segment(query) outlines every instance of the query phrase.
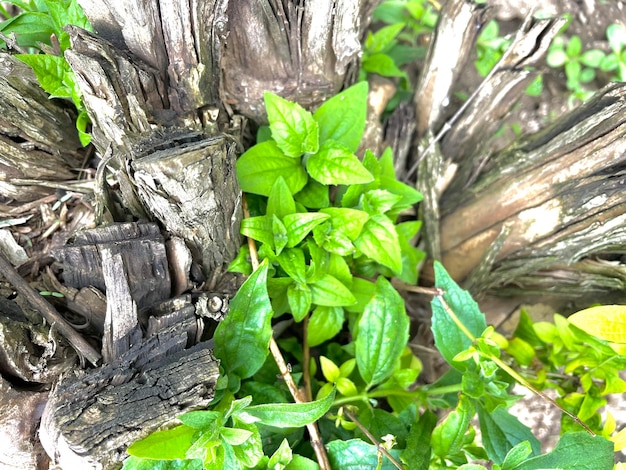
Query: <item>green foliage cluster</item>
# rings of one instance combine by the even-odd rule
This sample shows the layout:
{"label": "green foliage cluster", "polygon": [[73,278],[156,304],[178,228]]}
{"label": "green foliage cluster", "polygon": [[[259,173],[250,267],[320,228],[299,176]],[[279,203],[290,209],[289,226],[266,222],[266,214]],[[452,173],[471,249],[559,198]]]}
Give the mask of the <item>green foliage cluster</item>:
{"label": "green foliage cluster", "polygon": [[[452,369],[434,384],[418,385],[421,364],[408,347],[409,321],[402,298],[387,278],[395,277],[414,285],[423,254],[408,242],[419,230],[419,222],[402,222],[401,214],[422,198],[418,192],[396,180],[389,151],[378,158],[367,152],[362,161],[355,156],[365,125],[367,83],[359,83],[327,101],[314,114],[271,93],[265,95],[270,129],[260,130],[260,142],[239,158],[237,172],[253,214],[242,223],[242,233],[259,243],[260,266],[251,272],[255,253],[243,248],[230,269],[251,274],[231,303],[229,315],[219,324],[214,337],[215,353],[221,362],[216,394],[210,410],[185,413],[176,427],[156,433],[132,445],[123,468],[198,468],[318,469],[302,427],[316,421],[333,468],[485,469],[477,462],[491,461],[491,469],[524,470],[543,468],[586,468],[609,469],[613,467],[613,442],[577,429],[565,432],[555,450],[542,456],[537,438],[507,410],[516,398],[509,393],[513,380],[529,383],[505,361],[519,356],[514,347],[522,348],[523,335],[508,343],[489,326],[471,296],[457,286],[439,263],[435,264],[436,283],[432,328],[436,347]],[[270,351],[273,334],[290,365],[290,375],[313,401],[291,404],[288,389]],[[614,365],[595,368],[590,380],[607,376]],[[478,417],[482,440],[478,444],[472,420]],[[443,408],[451,411],[440,420],[436,413]]]}
{"label": "green foliage cluster", "polygon": [[[603,341],[575,326],[563,316],[555,315],[553,322],[543,322],[533,323],[526,313],[522,312],[519,324],[512,338],[504,348],[507,353],[514,357],[524,378],[538,390],[553,389],[558,394],[557,403],[583,421],[596,433],[608,437],[615,432],[615,420],[609,414],[604,424],[600,412],[607,403],[606,396],[612,394],[621,394],[626,392],[626,382],[619,376],[619,371],[626,370],[626,357]],[[562,416],[562,430],[574,430],[579,425],[566,415]],[[603,323],[597,315],[595,321],[596,325]]]}
{"label": "green foliage cluster", "polygon": [[566,85],[570,93],[570,107],[576,100],[585,101],[595,92],[585,86],[595,80],[599,72],[609,73],[608,79],[615,81],[626,81],[626,28],[620,24],[612,24],[607,27],[606,34],[610,51],[606,53],[599,49],[583,50],[583,44],[579,36],[574,35],[567,39],[562,35],[557,36],[551,44],[546,61],[549,66],[555,68],[563,68],[566,76]]}
{"label": "green foliage cluster", "polygon": [[409,100],[412,94],[412,84],[406,72],[400,68],[425,58],[426,51],[424,37],[431,34],[435,27],[438,17],[435,7],[426,0],[384,0],[374,11],[372,21],[385,25],[375,32],[369,31],[363,46],[363,51],[360,80],[364,80],[372,73],[387,77],[401,78],[398,91],[388,105],[388,110],[393,110],[401,100]]}
{"label": "green foliage cluster", "polygon": [[18,47],[28,53],[15,54],[17,58],[32,68],[41,86],[51,97],[71,100],[78,112],[76,125],[81,143],[85,146],[89,144],[92,136],[85,131],[90,122],[76,84],[74,74],[64,57],[64,53],[70,46],[70,37],[63,27],[72,24],[92,32],[92,28],[77,0],[12,0],[5,2],[17,6],[22,12],[12,17],[5,7],[0,6],[0,14],[7,19],[0,23],[0,30],[5,39],[0,40],[0,47],[5,49]]}

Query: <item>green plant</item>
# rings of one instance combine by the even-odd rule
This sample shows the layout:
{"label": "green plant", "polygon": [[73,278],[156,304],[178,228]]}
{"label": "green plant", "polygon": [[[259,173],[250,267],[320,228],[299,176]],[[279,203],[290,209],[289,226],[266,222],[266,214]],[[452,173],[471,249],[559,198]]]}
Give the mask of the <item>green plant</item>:
{"label": "green plant", "polygon": [[561,34],[552,41],[547,56],[546,61],[549,66],[555,68],[563,67],[566,75],[566,87],[571,91],[570,100],[570,107],[576,99],[584,101],[592,95],[593,91],[586,89],[584,85],[593,81],[596,77],[596,70],[600,67],[605,55],[600,49],[594,49],[583,51],[581,38],[575,35],[567,41]]}
{"label": "green plant", "polygon": [[91,141],[91,135],[85,131],[90,122],[76,84],[74,74],[64,57],[64,53],[70,46],[70,38],[64,27],[70,24],[92,31],[92,28],[76,0],[33,0],[27,1],[13,0],[5,3],[13,4],[22,11],[18,14],[12,17],[5,7],[0,7],[0,13],[7,19],[0,23],[0,32],[2,36],[0,47],[5,48],[17,49],[23,52],[15,56],[32,68],[42,88],[53,98],[70,99],[78,113],[76,125],[81,143],[85,146]]}
{"label": "green plant", "polygon": [[[318,468],[311,456],[324,460],[324,443],[331,468],[483,468],[476,460],[492,460],[494,469],[587,468],[576,463],[580,452],[599,470],[613,467],[613,443],[578,429],[564,434],[555,450],[541,456],[537,439],[506,409],[516,398],[509,393],[513,380],[533,386],[511,366],[501,352],[508,343],[491,328],[469,294],[458,287],[439,263],[435,264],[436,288],[416,290],[432,294],[434,343],[452,369],[435,384],[416,386],[422,364],[408,348],[409,322],[402,299],[387,277],[415,285],[422,253],[408,244],[419,228],[417,221],[400,222],[401,215],[422,197],[418,192],[396,180],[389,151],[379,159],[367,152],[362,162],[352,153],[357,148],[364,129],[367,85],[361,82],[328,101],[313,114],[268,92],[265,97],[271,132],[261,131],[261,141],[241,156],[237,169],[252,215],[243,221],[241,232],[261,245],[242,249],[230,269],[251,274],[232,301],[230,312],[215,331],[215,354],[221,361],[221,373],[211,410],[181,415],[181,424],[131,445],[124,468]],[[483,443],[476,443],[471,419],[478,416]],[[452,409],[443,420],[437,420],[436,410]],[[303,425],[309,430],[309,439],[304,439]],[[293,328],[282,330],[282,325],[295,323]]]}
{"label": "green plant", "polygon": [[426,49],[420,40],[423,36],[432,32],[436,23],[438,16],[434,7],[425,0],[386,0],[375,9],[373,15],[373,20],[386,25],[375,32],[369,31],[363,47],[363,52],[360,79],[365,80],[368,75],[372,73],[387,77],[394,77],[401,78],[399,90],[388,105],[388,110],[394,109],[400,101],[410,99],[412,92],[412,86],[408,74],[400,68],[424,58]]}
{"label": "green plant", "polygon": [[611,78],[617,81],[626,81],[626,27],[620,24],[612,24],[607,27],[606,34],[611,51],[611,52],[604,57],[600,64],[600,70],[607,72],[614,72]]}

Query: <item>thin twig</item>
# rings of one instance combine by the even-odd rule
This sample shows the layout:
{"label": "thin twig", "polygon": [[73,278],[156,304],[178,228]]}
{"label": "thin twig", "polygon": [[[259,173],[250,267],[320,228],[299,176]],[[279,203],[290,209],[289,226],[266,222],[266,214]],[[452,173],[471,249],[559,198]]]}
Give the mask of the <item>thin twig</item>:
{"label": "thin twig", "polygon": [[391,462],[394,466],[400,470],[405,470],[401,463],[398,462],[380,442],[371,433],[366,427],[361,424],[353,413],[348,410],[349,409],[344,408],[344,413],[368,438],[377,448],[377,450],[383,453]]}
{"label": "thin twig", "polygon": [[303,362],[302,366],[303,370],[303,374],[304,394],[307,401],[312,401],[312,394],[309,365],[310,361],[310,350],[307,338],[308,338],[309,316],[307,313],[303,320]]}
{"label": "thin twig", "polygon": [[62,334],[74,348],[81,358],[86,358],[93,366],[97,365],[102,356],[58,313],[54,307],[37,292],[19,275],[7,259],[0,252],[0,272],[5,278],[42,316],[48,323]]}
{"label": "thin twig", "polygon": [[[291,374],[291,369],[287,364],[275,340],[271,336],[269,348],[283,378],[293,398],[296,403],[307,402],[300,392]],[[330,463],[320,434],[316,422],[307,425],[307,429],[309,433],[311,445],[314,451],[321,470],[331,470]],[[248,246],[250,250],[250,257],[252,266],[255,271],[258,268],[259,264],[257,251],[255,241],[248,237]],[[246,218],[250,217],[245,194],[242,198],[242,204],[244,216]]]}

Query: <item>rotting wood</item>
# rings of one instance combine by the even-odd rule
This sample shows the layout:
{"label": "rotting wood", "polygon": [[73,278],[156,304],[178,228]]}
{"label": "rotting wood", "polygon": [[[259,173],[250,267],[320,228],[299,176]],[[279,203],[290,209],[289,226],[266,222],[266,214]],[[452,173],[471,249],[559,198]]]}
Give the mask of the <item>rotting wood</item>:
{"label": "rotting wood", "polygon": [[[54,251],[54,255],[63,265],[63,281],[65,285],[79,289],[92,286],[103,292],[107,290],[106,279],[103,274],[101,257],[104,250],[109,250],[122,256],[125,269],[125,276],[128,280],[131,297],[140,309],[170,298],[171,289],[170,279],[164,239],[156,225],[149,223],[124,223],[79,232],[72,243]],[[114,281],[116,277],[111,277],[110,282]]]}
{"label": "rotting wood", "polygon": [[56,310],[52,305],[48,302],[37,292],[20,276],[16,272],[11,264],[0,253],[0,271],[5,279],[22,295],[26,298],[31,305],[62,335],[63,335],[79,354],[92,364],[97,365],[101,359],[101,355],[78,333],[72,327]]}
{"label": "rotting wood", "polygon": [[79,154],[77,150],[81,147],[71,114],[61,100],[51,100],[39,85],[31,68],[6,52],[0,51],[0,195],[21,202],[32,201],[55,192],[54,188],[42,186],[27,180],[38,180],[51,183],[72,180],[76,176],[73,170],[80,166]]}
{"label": "rotting wood", "polygon": [[119,468],[121,461],[127,456],[125,451],[129,444],[170,423],[174,417],[182,412],[206,407],[213,396],[218,373],[218,361],[213,357],[211,343],[204,342],[185,350],[187,334],[176,325],[135,346],[123,356],[109,365],[73,378],[68,377],[57,385],[53,391],[45,409],[39,433],[42,444],[55,463],[63,468],[99,469]]}
{"label": "rotting wood", "polygon": [[[613,83],[594,96],[590,101],[558,120],[541,132],[522,139],[491,158],[490,163],[473,185],[461,195],[451,193],[442,199],[442,217],[441,227],[443,260],[457,278],[464,278],[475,268],[504,226],[510,227],[510,233],[500,248],[495,259],[497,269],[490,281],[482,280],[482,284],[495,286],[514,279],[513,272],[519,275],[546,268],[555,262],[572,263],[584,257],[623,246],[626,239],[623,221],[625,206],[622,171],[626,158],[626,85]],[[507,262],[517,265],[516,269],[507,275]]]}

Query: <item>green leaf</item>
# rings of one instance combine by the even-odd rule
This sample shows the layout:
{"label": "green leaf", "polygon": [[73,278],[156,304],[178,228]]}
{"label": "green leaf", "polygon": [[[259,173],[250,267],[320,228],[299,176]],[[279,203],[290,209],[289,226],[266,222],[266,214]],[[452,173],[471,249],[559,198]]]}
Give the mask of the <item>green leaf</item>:
{"label": "green leaf", "polygon": [[242,245],[235,259],[229,264],[228,268],[228,272],[234,272],[241,273],[249,276],[252,272],[252,267],[250,257],[250,253],[248,245]]}
{"label": "green leaf", "polygon": [[569,58],[576,58],[580,53],[582,49],[582,42],[579,36],[572,36],[569,41],[566,48],[566,52]]}
{"label": "green leaf", "polygon": [[368,36],[366,46],[368,54],[374,54],[380,52],[384,52],[395,44],[395,40],[398,35],[404,28],[404,23],[398,23],[381,28],[373,34],[370,32]]}
{"label": "green leaf", "polygon": [[26,11],[0,23],[0,30],[4,35],[8,36],[14,33],[17,41],[20,46],[26,48],[40,48],[39,42],[50,45],[50,38],[54,31],[54,26],[49,15],[47,13],[31,11]]}
{"label": "green leaf", "polygon": [[345,184],[345,185],[365,183],[373,181],[373,177],[354,154],[346,147],[335,142],[326,142],[319,150],[316,154],[310,156],[306,163],[307,170],[310,176],[322,184],[331,185]]}
{"label": "green leaf", "polygon": [[226,318],[219,323],[214,336],[215,344],[215,352],[227,374],[233,373],[242,378],[250,377],[262,366],[269,351],[269,344],[272,333],[271,324],[272,310],[266,287],[268,267],[268,262],[264,261],[258,269],[246,280],[230,303],[230,310]]}
{"label": "green leaf", "polygon": [[268,469],[277,470],[283,470],[287,464],[291,463],[293,456],[292,451],[287,440],[288,439],[283,439],[279,447],[270,458],[267,467]]}
{"label": "green leaf", "polygon": [[619,54],[626,44],[626,28],[622,25],[618,23],[615,23],[608,26],[606,30],[606,35],[610,46],[613,51]]}
{"label": "green leaf", "polygon": [[563,470],[613,470],[614,460],[613,443],[599,436],[592,436],[586,432],[564,433],[554,450],[547,454],[531,458],[515,467],[514,470],[533,470],[557,468]]}
{"label": "green leaf", "polygon": [[216,431],[223,425],[222,414],[216,411],[191,411],[177,417],[182,423],[191,428],[198,429],[213,429]]}
{"label": "green leaf", "polygon": [[501,466],[510,451],[518,444],[522,442],[529,442],[534,455],[539,455],[541,451],[541,444],[535,437],[530,429],[524,425],[514,416],[501,406],[490,412],[484,409],[480,402],[476,402],[476,407],[478,414],[481,432],[483,437],[483,445],[490,459]]}
{"label": "green leaf", "polygon": [[284,217],[283,222],[286,228],[288,238],[287,247],[292,248],[299,244],[309,233],[313,228],[330,218],[327,214],[319,213],[297,213],[293,214],[290,214]]}
{"label": "green leaf", "polygon": [[295,195],[295,200],[299,203],[310,209],[318,209],[327,207],[330,205],[329,192],[329,188],[325,185],[322,184],[311,178],[308,181],[305,187]]}
{"label": "green leaf", "polygon": [[283,223],[276,215],[272,215],[272,217],[273,246],[275,250],[277,255],[279,255],[288,243],[288,236],[286,227]]}
{"label": "green leaf", "polygon": [[520,464],[524,462],[533,452],[530,442],[526,441],[523,441],[513,447],[507,454],[501,466],[503,470],[512,470]]}
{"label": "green leaf", "polygon": [[314,153],[318,150],[319,142],[318,125],[311,114],[296,103],[291,102],[269,92],[265,92],[264,97],[270,128],[272,132],[272,136],[278,146],[284,153],[287,157],[299,157],[305,153]]}
{"label": "green leaf", "polygon": [[433,412],[426,410],[419,419],[411,428],[408,436],[405,450],[401,453],[401,458],[412,470],[429,470],[431,457],[431,448],[430,441],[432,432],[437,423],[437,417]]}
{"label": "green leaf", "polygon": [[185,459],[186,452],[193,442],[196,431],[195,429],[184,425],[180,425],[168,430],[154,432],[145,438],[135,442],[126,450],[128,454],[136,457],[160,460],[164,460]]}
{"label": "green leaf", "polygon": [[329,207],[331,208],[321,209],[320,212],[328,214],[331,216],[329,221],[332,227],[332,231],[344,234],[352,241],[356,240],[370,216],[365,212],[360,210],[335,207]]}
{"label": "green leaf", "polygon": [[291,462],[285,466],[284,470],[319,470],[319,465],[314,461],[300,455],[294,454],[292,458]]}
{"label": "green leaf", "polygon": [[375,261],[389,268],[396,274],[402,272],[402,258],[399,240],[394,224],[386,215],[374,215],[366,222],[359,237],[355,241],[355,247],[364,254]]}
{"label": "green leaf", "polygon": [[72,94],[72,88],[66,82],[68,76],[73,76],[73,73],[64,57],[42,54],[16,54],[15,57],[30,66],[33,70],[42,89],[48,93],[51,97],[66,98],[71,98]]}
{"label": "green leaf", "polygon": [[626,344],[626,305],[606,305],[604,306],[597,306],[588,308],[571,315],[568,319],[570,323],[589,334],[596,337],[610,342]]}
{"label": "green leaf", "polygon": [[319,306],[338,307],[355,304],[357,300],[347,287],[336,278],[329,274],[325,274],[317,281],[310,283],[313,304],[314,303]]}
{"label": "green leaf", "polygon": [[332,405],[335,395],[334,389],[329,395],[319,400],[302,403],[278,403],[258,405],[249,407],[238,416],[249,422],[259,422],[268,426],[281,427],[303,427],[318,420],[325,415]]}
{"label": "green leaf", "polygon": [[312,292],[308,285],[301,283],[294,283],[288,287],[288,302],[295,321],[298,322],[302,321],[311,309],[312,299]]}
{"label": "green leaf", "polygon": [[263,243],[273,248],[274,246],[273,217],[265,215],[262,216],[246,218],[242,220],[240,231],[242,235]]}
{"label": "green leaf", "polygon": [[396,230],[398,234],[402,259],[402,272],[398,274],[398,278],[407,283],[412,285],[417,284],[418,274],[418,266],[424,259],[426,255],[423,251],[413,246],[409,241],[419,230],[422,221],[416,221],[414,222],[407,222],[396,225]]}
{"label": "green leaf", "polygon": [[283,219],[286,215],[296,213],[296,207],[295,202],[290,190],[282,176],[279,176],[274,183],[268,199],[267,206],[266,215],[276,215],[279,219]]}
{"label": "green leaf", "polygon": [[364,193],[362,201],[363,207],[366,212],[373,215],[378,214],[383,214],[391,210],[398,203],[402,200],[402,196],[397,195],[385,190],[371,190]]}
{"label": "green leaf", "polygon": [[562,67],[568,60],[566,53],[561,49],[554,49],[549,51],[546,58],[546,62],[550,67],[557,68]]}
{"label": "green leaf", "polygon": [[236,167],[237,175],[241,189],[244,192],[268,196],[277,178],[282,176],[293,195],[302,189],[306,184],[308,177],[299,159],[286,156],[277,145],[275,141],[266,141],[250,148],[237,160]]}
{"label": "green leaf", "polygon": [[335,336],[341,331],[345,318],[344,309],[341,307],[329,307],[318,306],[314,310],[309,320],[307,335],[307,340],[310,347],[319,345]]}
{"label": "green leaf", "polygon": [[[477,304],[468,292],[460,288],[448,274],[442,264],[436,261],[434,265],[436,286],[444,290],[443,298],[452,311],[475,338],[479,338],[486,327],[485,316],[481,313]],[[464,362],[457,362],[453,360],[456,355],[472,346],[472,339],[468,338],[451,317],[437,296],[431,302],[433,312],[432,321],[432,329],[436,347],[449,364],[461,371],[467,370],[468,365]]]}
{"label": "green leaf", "polygon": [[238,446],[242,444],[252,436],[252,432],[244,429],[230,428],[225,427],[220,430],[220,435],[224,441],[234,446]]}
{"label": "green leaf", "polygon": [[349,256],[355,252],[355,248],[350,238],[342,232],[334,230],[332,226],[329,222],[320,225],[313,230],[313,235],[315,242],[325,250],[330,253],[342,256]]}
{"label": "green leaf", "polygon": [[165,460],[143,459],[132,456],[125,460],[122,469],[125,470],[203,470],[203,465],[202,460],[197,459],[189,460]]}
{"label": "green leaf", "polygon": [[[351,470],[397,470],[395,466],[384,456],[382,458],[382,466],[378,467],[378,452],[376,446],[367,443],[359,439],[352,439],[348,440],[334,440],[326,445],[332,469]],[[400,451],[393,449],[390,452],[395,459],[399,458]]]}
{"label": "green leaf", "polygon": [[[233,431],[237,431],[241,435],[241,433],[248,433],[248,438],[237,445],[225,439],[224,440],[232,445],[234,453],[239,463],[248,468],[255,467],[264,456],[262,439],[258,427],[254,424],[247,424],[236,415],[232,417],[233,423]],[[222,432],[227,428],[223,428]]]}
{"label": "green leaf", "polygon": [[291,278],[300,283],[305,283],[306,267],[304,253],[301,248],[288,248],[281,253],[277,258],[277,260],[282,268]]}
{"label": "green leaf", "polygon": [[[58,36],[65,33],[63,28],[70,24],[75,25],[81,28],[90,31],[94,31],[90,24],[81,7],[76,0],[44,0],[44,1],[54,25],[55,30]],[[61,44],[63,51],[69,47],[69,42],[66,44]]]}
{"label": "green leaf", "polygon": [[338,142],[344,146],[351,152],[356,152],[364,132],[366,119],[368,86],[366,82],[360,82],[329,99],[314,113],[314,118],[319,125],[319,140],[321,145],[331,141]]}
{"label": "green leaf", "polygon": [[393,373],[396,362],[400,357],[408,341],[409,329],[409,320],[406,314],[403,300],[398,293],[385,278],[381,276],[377,279],[375,295],[365,307],[364,311],[358,323],[358,334],[355,340],[355,353],[359,371],[368,387],[381,383]]}
{"label": "green leaf", "polygon": [[585,65],[589,67],[598,67],[605,56],[604,52],[600,50],[596,49],[586,51],[581,58],[581,62]]}
{"label": "green leaf", "polygon": [[337,382],[341,375],[339,367],[332,361],[324,356],[320,356],[320,366],[324,377],[328,382],[332,383]]}
{"label": "green leaf", "polygon": [[434,428],[431,438],[432,452],[441,458],[445,458],[448,456],[453,455],[460,451],[464,441],[464,436],[468,429],[474,414],[474,409],[470,401],[466,396],[461,394],[456,409],[449,413],[446,417],[443,422]]}
{"label": "green leaf", "polygon": [[354,305],[346,306],[346,311],[360,313],[364,311],[365,307],[370,301],[376,293],[376,284],[365,279],[355,277],[353,280],[351,290],[357,301]]}
{"label": "green leaf", "polygon": [[406,73],[397,67],[392,57],[383,53],[378,53],[366,57],[362,64],[363,70],[383,76],[388,77],[406,77]]}

